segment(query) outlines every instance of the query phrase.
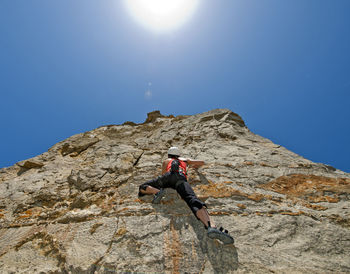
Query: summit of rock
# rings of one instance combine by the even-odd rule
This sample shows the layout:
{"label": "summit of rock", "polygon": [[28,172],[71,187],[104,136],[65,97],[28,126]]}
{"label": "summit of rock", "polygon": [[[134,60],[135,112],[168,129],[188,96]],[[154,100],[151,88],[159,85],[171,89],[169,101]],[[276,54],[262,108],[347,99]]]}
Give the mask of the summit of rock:
{"label": "summit of rock", "polygon": [[[250,272],[313,273],[350,272],[350,175],[327,165],[312,162],[250,131],[241,117],[229,109],[216,109],[201,114],[180,116],[164,116],[158,111],[149,113],[144,123],[125,122],[121,125],[109,125],[75,135],[54,145],[46,152],[33,158],[22,161],[11,167],[0,169],[0,273],[7,273],[186,273],[243,273]],[[179,146],[185,157],[204,160],[207,164],[198,170],[189,169],[189,181],[199,198],[207,204],[209,213],[217,224],[227,228],[235,239],[235,245],[224,245],[220,242],[207,237],[205,229],[174,190],[167,189],[164,198],[158,206],[151,203],[152,197],[138,197],[138,185],[161,174],[161,165],[170,146]]]}

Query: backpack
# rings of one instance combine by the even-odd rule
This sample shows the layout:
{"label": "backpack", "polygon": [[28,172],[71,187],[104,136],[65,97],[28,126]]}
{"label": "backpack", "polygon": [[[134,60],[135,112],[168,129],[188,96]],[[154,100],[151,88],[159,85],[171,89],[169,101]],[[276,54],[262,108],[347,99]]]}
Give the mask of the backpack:
{"label": "backpack", "polygon": [[171,167],[170,169],[171,173],[177,173],[179,172],[179,168],[180,164],[178,159],[173,159],[171,163]]}
{"label": "backpack", "polygon": [[166,170],[171,173],[177,173],[181,175],[184,175],[187,179],[186,163],[178,159],[171,159],[168,164]]}

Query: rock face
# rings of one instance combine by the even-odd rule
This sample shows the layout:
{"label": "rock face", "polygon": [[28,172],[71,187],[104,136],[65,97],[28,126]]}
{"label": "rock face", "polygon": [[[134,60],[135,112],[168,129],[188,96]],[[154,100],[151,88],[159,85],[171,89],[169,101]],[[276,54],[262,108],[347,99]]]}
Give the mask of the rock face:
{"label": "rock face", "polygon": [[[150,113],[145,123],[141,124],[127,122],[122,125],[104,126],[91,131],[73,136],[57,144],[41,155],[21,162],[11,167],[0,169],[0,273],[123,273],[127,272],[148,273],[223,273],[239,272],[318,273],[350,272],[350,175],[326,165],[311,162],[278,145],[249,131],[241,117],[227,109],[218,109],[193,116],[164,117],[158,112]],[[203,226],[192,214],[190,210],[173,189],[167,189],[161,204],[153,205],[150,196],[138,198],[138,185],[160,174],[162,162],[170,145],[181,147],[184,157],[204,160],[207,164],[198,170],[189,169],[189,181],[197,194],[208,206],[208,211],[216,223],[228,229],[235,239],[235,245],[224,245],[216,240],[209,239]]]}

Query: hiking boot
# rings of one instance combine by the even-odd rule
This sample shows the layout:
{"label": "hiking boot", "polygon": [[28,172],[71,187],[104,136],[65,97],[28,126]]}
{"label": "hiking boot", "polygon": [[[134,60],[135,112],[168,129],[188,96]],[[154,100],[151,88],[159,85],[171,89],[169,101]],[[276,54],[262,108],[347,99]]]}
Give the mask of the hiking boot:
{"label": "hiking boot", "polygon": [[227,230],[224,230],[221,226],[219,230],[215,227],[210,227],[210,225],[207,229],[207,233],[208,237],[213,239],[217,239],[221,241],[225,244],[229,244],[234,243],[234,241],[233,237],[229,235]]}
{"label": "hiking boot", "polygon": [[160,191],[156,194],[155,194],[153,199],[152,202],[154,204],[159,204],[165,193],[165,190],[164,189],[160,189]]}

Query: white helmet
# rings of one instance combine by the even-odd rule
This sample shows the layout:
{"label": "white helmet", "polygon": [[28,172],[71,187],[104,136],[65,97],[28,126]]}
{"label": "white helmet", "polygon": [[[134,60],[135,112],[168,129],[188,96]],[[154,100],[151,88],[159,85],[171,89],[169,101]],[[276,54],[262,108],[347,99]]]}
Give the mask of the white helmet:
{"label": "white helmet", "polygon": [[180,156],[180,151],[178,147],[170,147],[168,151],[168,155]]}

